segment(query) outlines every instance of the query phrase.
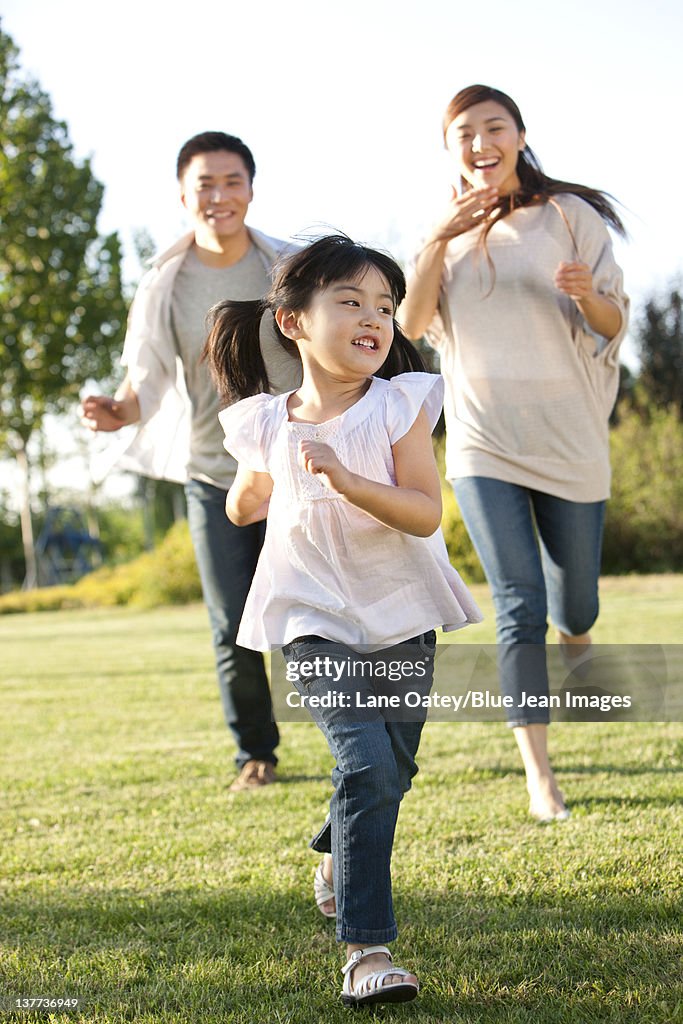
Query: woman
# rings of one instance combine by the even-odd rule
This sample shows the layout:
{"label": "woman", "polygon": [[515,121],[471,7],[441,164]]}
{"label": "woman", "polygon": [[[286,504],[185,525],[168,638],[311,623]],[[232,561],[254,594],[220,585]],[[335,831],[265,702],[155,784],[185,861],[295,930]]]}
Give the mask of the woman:
{"label": "woman", "polygon": [[618,347],[626,331],[628,306],[606,225],[625,235],[623,225],[607,197],[597,190],[547,177],[526,142],[526,129],[517,105],[505,93],[477,84],[457,93],[444,117],[444,139],[459,171],[460,185],[419,254],[399,318],[408,337],[416,339],[424,335],[439,352],[446,384],[447,472],[492,591],[495,607],[502,691],[514,699],[508,715],[523,759],[532,816],[545,823],[570,816],[550,766],[547,749],[548,707],[528,706],[521,693],[547,698],[548,680],[544,645],[549,614],[569,666],[586,652],[598,610],[598,583],[605,500],[609,493],[608,419],[618,388]]}

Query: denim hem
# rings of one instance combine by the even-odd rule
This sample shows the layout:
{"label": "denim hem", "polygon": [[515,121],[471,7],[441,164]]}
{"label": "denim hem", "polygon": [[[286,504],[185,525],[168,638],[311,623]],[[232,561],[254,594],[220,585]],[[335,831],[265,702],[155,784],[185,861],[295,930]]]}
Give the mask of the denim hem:
{"label": "denim hem", "polygon": [[548,716],[544,718],[528,718],[508,720],[507,723],[508,728],[527,727],[533,725],[543,725],[550,726],[550,720]]}
{"label": "denim hem", "polygon": [[336,937],[337,941],[356,944],[385,944],[394,941],[398,935],[398,930],[395,924],[392,929],[376,930],[348,929],[350,928],[337,927],[336,932]]}
{"label": "denim hem", "polygon": [[256,753],[250,753],[238,756],[235,759],[235,764],[240,771],[249,761],[261,761],[270,763],[274,766],[277,766],[278,762],[277,756],[271,751],[266,754]]}
{"label": "denim hem", "polygon": [[331,822],[329,817],[317,834],[309,841],[308,846],[315,851],[321,853],[332,853],[331,842]]}

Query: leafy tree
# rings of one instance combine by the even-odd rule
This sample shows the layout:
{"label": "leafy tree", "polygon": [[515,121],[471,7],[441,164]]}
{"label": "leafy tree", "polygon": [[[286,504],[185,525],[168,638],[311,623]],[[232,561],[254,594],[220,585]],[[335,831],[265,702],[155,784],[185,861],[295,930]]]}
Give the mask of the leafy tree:
{"label": "leafy tree", "polygon": [[35,81],[21,76],[16,46],[0,26],[0,192],[3,198],[0,234],[0,455],[12,454],[18,461],[25,479],[22,519],[28,585],[36,582],[29,500],[29,441],[47,413],[59,413],[74,404],[87,378],[102,379],[110,375],[124,331],[126,311],[122,290],[119,241],[116,234],[99,238],[96,225],[104,189],[92,174],[89,161],[75,160],[65,123],[54,119],[50,100]]}
{"label": "leafy tree", "polygon": [[147,271],[148,265],[155,255],[157,251],[154,240],[150,232],[145,228],[136,228],[133,233],[133,244],[142,272]]}
{"label": "leafy tree", "polygon": [[636,327],[635,333],[641,361],[639,380],[649,399],[658,407],[674,407],[679,419],[683,419],[683,336],[682,297],[680,287],[672,284],[663,296],[653,296],[646,304]]}

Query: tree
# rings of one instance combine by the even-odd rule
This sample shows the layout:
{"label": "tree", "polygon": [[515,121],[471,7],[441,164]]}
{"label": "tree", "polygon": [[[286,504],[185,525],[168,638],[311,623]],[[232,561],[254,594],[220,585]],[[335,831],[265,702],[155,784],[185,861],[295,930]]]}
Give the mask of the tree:
{"label": "tree", "polygon": [[659,407],[674,407],[679,418],[683,420],[683,326],[681,289],[673,283],[663,297],[653,296],[646,304],[636,327],[635,334],[641,361],[639,380],[648,397]]}
{"label": "tree", "polygon": [[22,78],[18,66],[18,49],[0,26],[0,192],[3,198],[0,242],[0,454],[11,454],[17,459],[23,474],[22,524],[28,585],[34,585],[36,579],[29,499],[29,441],[47,413],[58,413],[73,405],[87,379],[104,379],[112,373],[125,327],[126,308],[122,290],[120,243],[115,233],[101,239],[96,227],[104,190],[94,176],[88,160],[76,161],[65,123],[54,119],[50,99],[32,79]]}

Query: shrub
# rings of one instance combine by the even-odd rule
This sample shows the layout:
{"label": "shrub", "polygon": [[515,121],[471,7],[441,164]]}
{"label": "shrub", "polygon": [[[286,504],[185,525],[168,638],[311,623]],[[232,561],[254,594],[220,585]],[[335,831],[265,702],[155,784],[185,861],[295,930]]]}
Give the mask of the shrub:
{"label": "shrub", "polygon": [[467,583],[485,582],[485,575],[463,522],[451,485],[445,481],[444,475],[445,465],[445,434],[434,439],[434,450],[442,482],[442,499],[443,505],[442,526],[450,561]]}
{"label": "shrub", "polygon": [[[612,497],[607,505],[602,570],[605,574],[683,572],[683,425],[672,410],[621,409],[617,426],[611,431],[611,454],[613,474]],[[201,600],[201,588],[186,520],[177,521],[154,551],[144,554],[124,565],[103,568],[70,585],[7,594],[0,597],[0,613],[97,607],[132,604],[143,608]],[[451,487],[443,482],[443,515],[442,526],[451,562],[468,583],[484,582],[485,577],[459,512]],[[435,440],[435,449],[442,474],[444,439]]]}
{"label": "shrub", "polygon": [[486,581],[484,573],[460,514],[456,500],[450,485],[446,484],[442,487],[443,510],[442,527],[450,560],[460,574],[467,583],[477,583]]}
{"label": "shrub", "polygon": [[138,585],[130,603],[145,607],[154,607],[167,604],[182,604],[201,599],[201,587],[193,549],[186,520],[180,520],[169,530],[160,546],[152,552],[137,561],[142,562],[148,560],[138,578]]}
{"label": "shrub", "polygon": [[145,553],[127,564],[114,567],[105,567],[86,576],[73,585],[43,588],[25,592],[8,594],[0,598],[0,614],[7,613],[79,608],[106,607],[131,604],[142,607],[184,603],[201,599],[201,588],[186,520],[181,520],[170,529],[163,540],[153,552]]}
{"label": "shrub", "polygon": [[618,426],[611,432],[612,496],[607,505],[602,571],[609,574],[633,572],[674,572],[683,570],[683,425],[672,410],[650,409],[646,414],[633,410],[620,414]]}
{"label": "shrub", "polygon": [[[603,551],[602,572],[606,574],[683,572],[683,426],[674,409],[628,408],[627,402],[621,404],[616,426],[611,431],[612,495],[607,505]],[[468,582],[482,582],[485,578],[459,513],[451,488],[444,484],[444,514],[442,523],[451,561]],[[437,459],[443,472],[444,441],[440,438],[435,444]]]}

